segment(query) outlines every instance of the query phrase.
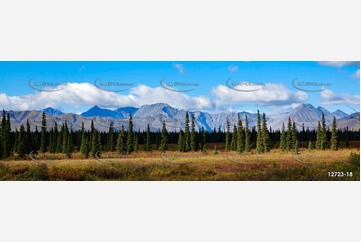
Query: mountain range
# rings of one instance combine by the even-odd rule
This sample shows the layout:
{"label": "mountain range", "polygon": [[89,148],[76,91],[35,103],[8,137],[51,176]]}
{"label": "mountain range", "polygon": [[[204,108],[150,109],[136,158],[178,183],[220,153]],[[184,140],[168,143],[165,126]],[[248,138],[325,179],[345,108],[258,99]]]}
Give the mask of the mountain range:
{"label": "mountain range", "polygon": [[[37,127],[40,131],[42,112],[45,112],[47,119],[47,128],[54,127],[56,122],[60,126],[65,120],[73,130],[80,130],[83,122],[86,129],[90,129],[92,119],[96,128],[101,131],[107,131],[111,122],[117,130],[123,125],[127,130],[129,115],[131,112],[133,119],[134,130],[146,130],[148,123],[152,131],[159,131],[162,127],[162,122],[166,122],[167,130],[172,131],[178,131],[185,128],[185,122],[186,110],[174,108],[165,103],[158,103],[156,104],[144,105],[138,108],[134,107],[125,107],[114,110],[106,109],[96,106],[81,114],[65,113],[50,107],[42,110],[14,111],[9,111],[11,119],[12,129],[18,128],[28,120],[33,131]],[[310,104],[302,104],[291,111],[277,114],[266,114],[268,127],[274,130],[281,129],[283,122],[287,128],[288,117],[294,120],[298,129],[302,129],[302,124],[306,128],[313,130],[317,127],[317,122],[321,120],[322,113],[324,113],[327,127],[331,125],[333,117],[336,117],[338,128],[342,129],[347,127],[353,130],[359,130],[360,126],[360,112],[348,114],[339,109],[331,113],[325,108],[319,106],[317,108]],[[196,130],[203,128],[208,131],[215,129],[225,130],[227,117],[232,125],[237,123],[237,118],[239,113],[243,123],[247,114],[250,128],[257,125],[257,114],[248,112],[230,112],[210,113],[198,111],[190,112],[195,118],[195,122]]]}

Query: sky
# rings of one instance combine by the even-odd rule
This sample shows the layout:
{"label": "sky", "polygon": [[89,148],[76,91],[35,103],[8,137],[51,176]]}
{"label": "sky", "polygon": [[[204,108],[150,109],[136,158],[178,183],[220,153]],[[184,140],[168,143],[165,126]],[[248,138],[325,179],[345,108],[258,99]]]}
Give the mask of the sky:
{"label": "sky", "polygon": [[[360,63],[355,61],[316,62],[312,61],[303,62],[293,61],[253,61],[249,62],[233,61],[120,61],[43,61],[7,62],[0,62],[0,108],[7,110],[41,110],[50,106],[63,112],[81,113],[96,105],[103,108],[112,109],[131,106],[138,107],[148,104],[161,103],[166,103],[176,108],[209,112],[234,111],[244,111],[274,113],[286,112],[304,103],[325,107],[331,112],[340,109],[347,113],[359,111],[360,93]],[[317,83],[312,85],[304,86],[308,83]]]}

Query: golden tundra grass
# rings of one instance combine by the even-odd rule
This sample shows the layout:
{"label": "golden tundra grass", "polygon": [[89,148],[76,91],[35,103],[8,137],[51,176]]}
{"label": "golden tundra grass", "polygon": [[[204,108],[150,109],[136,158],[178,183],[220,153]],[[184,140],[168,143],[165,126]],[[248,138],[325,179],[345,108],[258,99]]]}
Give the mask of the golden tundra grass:
{"label": "golden tundra grass", "polygon": [[[96,159],[92,158],[85,159],[78,153],[73,154],[71,159],[66,159],[63,155],[49,154],[40,155],[37,162],[26,160],[19,161],[11,160],[0,162],[0,180],[355,180],[359,179],[359,167],[349,166],[350,153],[359,153],[359,149],[352,149],[341,149],[337,151],[328,150],[324,151],[301,149],[299,154],[294,154],[290,151],[284,152],[276,149],[264,154],[256,154],[254,151],[241,155],[236,152],[228,152],[220,151],[216,156],[211,149],[207,155],[200,152],[192,152],[184,153],[173,151],[169,151],[162,155],[159,151],[153,151],[149,153],[141,151],[130,155],[121,155],[114,153],[105,152]],[[354,177],[334,178],[328,177],[328,172],[354,172]]]}

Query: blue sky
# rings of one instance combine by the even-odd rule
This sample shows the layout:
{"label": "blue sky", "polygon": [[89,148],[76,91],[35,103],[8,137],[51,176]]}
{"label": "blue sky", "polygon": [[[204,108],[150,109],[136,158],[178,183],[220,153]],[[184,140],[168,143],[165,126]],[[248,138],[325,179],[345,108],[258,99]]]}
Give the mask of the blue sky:
{"label": "blue sky", "polygon": [[[37,110],[51,106],[65,112],[79,113],[85,111],[94,105],[111,109],[127,106],[139,106],[152,103],[163,102],[175,107],[192,110],[196,109],[210,112],[227,111],[255,111],[259,109],[263,111],[272,113],[286,111],[295,107],[301,103],[310,103],[315,106],[321,105],[332,111],[340,109],[348,113],[354,112],[350,107],[359,109],[360,80],[359,75],[359,62],[306,62],[280,61],[250,62],[222,61],[210,62],[205,61],[193,62],[174,61],[132,62],[85,61],[47,62],[0,62],[0,108],[18,110],[33,109]],[[107,92],[95,87],[93,82],[97,79],[102,82],[128,82],[133,84],[129,90],[120,92]],[[33,89],[28,83],[31,78],[33,82],[44,82],[69,83],[66,87],[61,90],[52,92],[43,92]],[[164,88],[159,84],[164,77],[167,84],[174,82],[199,83],[192,91],[182,92],[175,92]],[[295,88],[291,83],[296,77],[299,82],[309,82],[330,83],[320,92],[308,92]],[[261,83],[260,90],[252,92],[243,92],[233,90],[227,86],[226,81],[231,78],[233,82]],[[308,87],[307,90],[315,90],[323,87]],[[180,87],[176,90],[189,90]]]}

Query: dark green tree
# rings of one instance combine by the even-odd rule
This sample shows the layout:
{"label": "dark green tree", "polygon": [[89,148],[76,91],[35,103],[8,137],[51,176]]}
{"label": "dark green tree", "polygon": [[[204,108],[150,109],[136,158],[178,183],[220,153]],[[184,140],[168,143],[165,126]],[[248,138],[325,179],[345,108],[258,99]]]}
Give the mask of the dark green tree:
{"label": "dark green tree", "polygon": [[145,151],[150,152],[152,150],[151,143],[151,134],[149,124],[147,126],[146,141],[145,147]]}
{"label": "dark green tree", "polygon": [[235,124],[233,127],[233,131],[231,141],[231,149],[232,151],[236,151],[237,149],[237,127]]}
{"label": "dark green tree", "polygon": [[263,141],[262,130],[261,126],[261,122],[260,113],[258,109],[257,112],[257,134],[256,145],[256,149],[257,153],[262,153],[264,152]]}
{"label": "dark green tree", "polygon": [[190,113],[186,112],[185,125],[184,143],[184,151],[187,152],[191,150],[190,140],[191,140],[190,134],[189,121],[189,114]]}
{"label": "dark green tree", "polygon": [[125,153],[126,149],[126,138],[125,129],[123,125],[121,127],[120,133],[119,131],[117,142],[116,149],[118,153],[123,154]]}
{"label": "dark green tree", "polygon": [[139,143],[138,136],[137,134],[134,134],[134,143],[133,148],[134,146],[134,152],[138,152],[138,151],[139,147],[138,149],[139,145],[138,147]]}
{"label": "dark green tree", "polygon": [[[31,130],[30,124],[28,119],[27,118],[26,127],[26,133],[25,137],[26,135],[25,141],[26,139],[26,153],[30,153],[33,149],[33,142],[32,135],[33,137]],[[56,142],[55,143],[56,145]]]}
{"label": "dark green tree", "polygon": [[196,151],[198,150],[198,144],[196,139],[195,122],[194,114],[192,114],[191,117],[191,126],[190,141],[191,151],[195,152]]}
{"label": "dark green tree", "polygon": [[267,127],[267,123],[265,113],[263,113],[262,120],[262,144],[263,152],[269,152],[270,150],[270,141],[269,132]]}
{"label": "dark green tree", "polygon": [[20,158],[24,158],[26,153],[26,146],[25,142],[26,136],[24,125],[22,124],[20,127],[20,131],[18,136],[17,145],[17,153]]}
{"label": "dark green tree", "polygon": [[320,122],[319,120],[318,122],[316,134],[316,149],[321,149],[321,144],[322,134],[321,134],[322,132]]}
{"label": "dark green tree", "polygon": [[324,114],[323,112],[322,115],[322,121],[321,136],[321,149],[323,150],[327,148],[328,147],[327,142],[328,142],[327,140],[326,125]]}
{"label": "dark green tree", "polygon": [[163,123],[161,137],[160,145],[159,150],[162,152],[166,152],[164,151],[168,150],[168,140],[166,126],[165,122],[163,120]]}
{"label": "dark green tree", "polygon": [[246,152],[250,152],[251,148],[250,145],[250,134],[248,121],[248,117],[246,114],[245,119],[245,150]]}
{"label": "dark green tree", "polygon": [[41,139],[40,152],[45,153],[47,150],[47,139],[46,141],[47,135],[47,128],[46,115],[44,111],[42,114],[42,120],[41,135]]}
{"label": "dark green tree", "polygon": [[287,127],[288,125],[286,136],[286,144],[287,150],[291,150],[293,146],[292,139],[292,124],[290,116],[288,120],[288,124]]}
{"label": "dark green tree", "polygon": [[82,155],[86,158],[90,157],[89,156],[90,150],[89,139],[85,134],[85,132],[82,137],[82,139],[80,151]]}
{"label": "dark green tree", "polygon": [[331,149],[336,150],[338,150],[338,143],[337,130],[337,126],[336,117],[333,117],[332,129],[331,142]]}
{"label": "dark green tree", "polygon": [[177,149],[178,151],[182,152],[186,151],[183,149],[185,148],[184,139],[184,134],[183,130],[180,130],[179,135],[178,133]]}
{"label": "dark green tree", "polygon": [[133,123],[132,114],[130,113],[128,126],[127,139],[127,150],[128,154],[134,151],[134,140],[133,127]]}
{"label": "dark green tree", "polygon": [[283,151],[287,149],[287,139],[286,137],[285,126],[283,122],[282,127],[282,128],[280,140],[280,149]]}
{"label": "dark green tree", "polygon": [[228,151],[231,149],[230,142],[230,124],[228,116],[226,119],[226,129],[225,144],[225,150]]}
{"label": "dark green tree", "polygon": [[97,129],[94,129],[92,140],[92,146],[91,153],[92,157],[96,157],[96,155],[100,155],[101,151],[101,139],[100,134]]}
{"label": "dark green tree", "polygon": [[115,151],[114,133],[114,129],[113,124],[112,122],[109,127],[108,136],[108,150],[112,152]]}
{"label": "dark green tree", "polygon": [[291,138],[292,142],[292,148],[295,149],[296,141],[298,139],[297,134],[298,133],[296,128],[295,121],[293,121],[292,126]]}
{"label": "dark green tree", "polygon": [[238,119],[237,126],[238,124],[237,131],[237,149],[239,153],[242,153],[244,150],[245,142],[244,131],[242,123],[240,116],[240,114],[238,114]]}

